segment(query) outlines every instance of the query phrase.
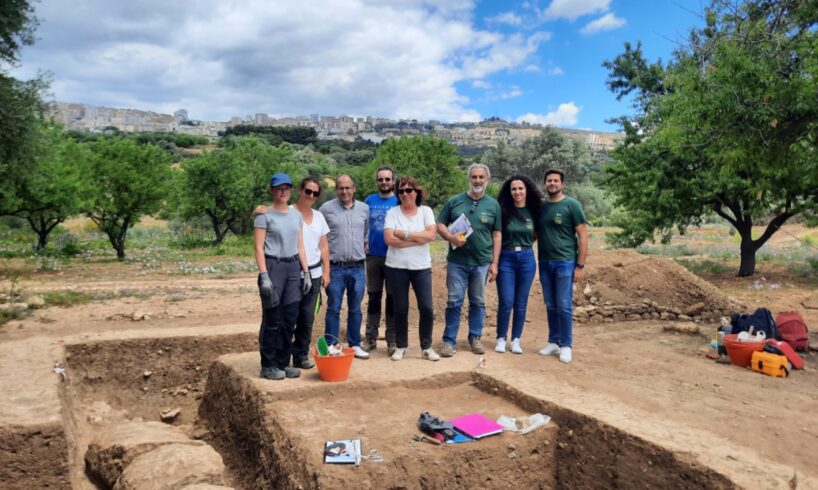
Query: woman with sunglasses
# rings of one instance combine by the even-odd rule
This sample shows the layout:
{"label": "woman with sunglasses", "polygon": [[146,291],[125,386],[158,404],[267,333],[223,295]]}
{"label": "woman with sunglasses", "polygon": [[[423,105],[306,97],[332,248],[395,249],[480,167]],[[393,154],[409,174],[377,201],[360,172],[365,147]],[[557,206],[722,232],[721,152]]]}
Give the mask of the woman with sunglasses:
{"label": "woman with sunglasses", "polygon": [[300,370],[290,365],[293,336],[301,298],[309,293],[312,285],[309,276],[308,264],[303,242],[303,220],[300,214],[288,206],[292,191],[292,181],[286,173],[276,173],[271,177],[270,190],[272,197],[272,205],[254,218],[254,251],[259,272],[258,284],[262,305],[262,322],[259,335],[259,345],[261,357],[261,372],[260,377],[273,380],[300,377]]}
{"label": "woman with sunglasses", "polygon": [[[309,176],[300,181],[298,200],[291,208],[299,212],[303,221],[303,242],[310,274],[311,286],[309,293],[303,295],[299,305],[299,310],[292,349],[292,356],[293,366],[304,369],[311,369],[315,364],[309,357],[309,347],[312,335],[312,329],[315,315],[320,306],[321,296],[321,286],[326,287],[330,281],[329,249],[327,235],[329,231],[328,225],[322,213],[317,210],[313,209],[322,191],[321,186],[318,180]],[[256,214],[268,212],[266,207],[260,206],[255,210]]]}
{"label": "woman with sunglasses", "polygon": [[395,186],[400,205],[387,211],[384,226],[384,239],[388,247],[385,265],[386,287],[393,300],[396,343],[397,347],[391,358],[394,362],[404,358],[408,349],[408,327],[409,285],[414,291],[419,311],[419,333],[422,358],[436,362],[440,357],[432,346],[432,334],[434,318],[432,298],[432,282],[431,259],[429,244],[435,237],[436,227],[432,210],[427,206],[422,205],[424,190],[413,177],[400,177]]}
{"label": "woman with sunglasses", "polygon": [[504,182],[497,197],[502,213],[502,247],[498,264],[498,274],[496,280],[498,296],[496,352],[502,353],[506,352],[508,325],[513,310],[511,351],[516,354],[523,354],[520,343],[526,317],[527,301],[536,270],[536,263],[532,246],[537,237],[535,232],[542,205],[542,196],[536,186],[526,175],[513,175]]}

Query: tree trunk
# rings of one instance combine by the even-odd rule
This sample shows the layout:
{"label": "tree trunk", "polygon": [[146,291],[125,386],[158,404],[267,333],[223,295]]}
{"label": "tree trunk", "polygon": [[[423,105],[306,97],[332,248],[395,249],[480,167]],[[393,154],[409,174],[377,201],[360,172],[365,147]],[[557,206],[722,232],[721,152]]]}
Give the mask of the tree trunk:
{"label": "tree trunk", "polygon": [[741,238],[740,247],[740,265],[737,277],[749,277],[753,275],[755,271],[756,253],[759,248],[752,238],[752,223],[740,223],[737,229]]}
{"label": "tree trunk", "polygon": [[44,251],[46,247],[49,233],[50,230],[46,231],[45,229],[41,229],[37,230],[38,237],[37,252],[40,253]]}

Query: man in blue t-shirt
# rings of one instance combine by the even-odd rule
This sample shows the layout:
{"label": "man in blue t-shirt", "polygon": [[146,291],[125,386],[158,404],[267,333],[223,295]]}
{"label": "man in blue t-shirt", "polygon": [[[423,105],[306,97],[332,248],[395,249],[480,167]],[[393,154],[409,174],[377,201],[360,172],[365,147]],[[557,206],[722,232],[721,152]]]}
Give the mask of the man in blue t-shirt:
{"label": "man in blue t-shirt", "polygon": [[[385,279],[385,261],[388,248],[384,240],[383,234],[385,217],[388,210],[398,205],[398,200],[394,192],[395,177],[392,169],[386,165],[378,169],[376,173],[377,184],[379,192],[366,197],[364,202],[369,206],[369,235],[367,247],[366,266],[366,276],[368,299],[366,326],[366,337],[361,347],[366,351],[370,351],[376,348],[381,315],[381,304]],[[389,356],[393,354],[397,346],[393,327],[393,308],[391,296],[387,292],[385,309],[386,317],[386,337]]]}

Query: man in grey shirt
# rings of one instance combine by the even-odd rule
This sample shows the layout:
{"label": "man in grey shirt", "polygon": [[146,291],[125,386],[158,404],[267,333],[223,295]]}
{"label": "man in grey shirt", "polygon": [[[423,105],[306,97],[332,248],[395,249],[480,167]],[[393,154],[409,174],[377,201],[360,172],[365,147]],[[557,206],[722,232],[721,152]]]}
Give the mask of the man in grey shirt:
{"label": "man in grey shirt", "polygon": [[327,339],[331,344],[335,338],[340,340],[340,312],[343,296],[346,290],[348,311],[347,326],[347,342],[353,349],[357,358],[368,359],[370,354],[361,348],[361,325],[362,321],[361,302],[365,293],[365,245],[368,239],[369,208],[365,203],[354,199],[356,188],[353,179],[348,175],[340,175],[336,180],[336,199],[331,200],[322,205],[319,210],[324,216],[330,229],[328,236],[330,255],[330,283],[327,287],[327,309],[325,321],[325,334],[331,337]]}

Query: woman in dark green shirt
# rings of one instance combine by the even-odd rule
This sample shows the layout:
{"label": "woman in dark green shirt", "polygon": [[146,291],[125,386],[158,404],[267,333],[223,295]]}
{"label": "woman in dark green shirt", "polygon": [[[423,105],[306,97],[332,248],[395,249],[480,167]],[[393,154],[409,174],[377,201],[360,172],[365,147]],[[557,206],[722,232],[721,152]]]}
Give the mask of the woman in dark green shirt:
{"label": "woman in dark green shirt", "polygon": [[502,210],[502,248],[499,260],[497,277],[496,281],[499,303],[497,314],[497,343],[494,351],[502,353],[506,351],[508,324],[513,310],[511,352],[522,355],[520,340],[525,323],[527,304],[530,290],[536,271],[536,262],[532,247],[536,236],[536,228],[542,205],[542,196],[535,184],[525,175],[513,175],[504,182],[497,198]]}

